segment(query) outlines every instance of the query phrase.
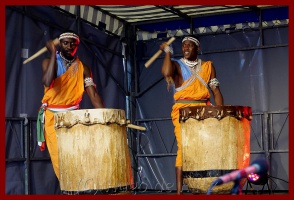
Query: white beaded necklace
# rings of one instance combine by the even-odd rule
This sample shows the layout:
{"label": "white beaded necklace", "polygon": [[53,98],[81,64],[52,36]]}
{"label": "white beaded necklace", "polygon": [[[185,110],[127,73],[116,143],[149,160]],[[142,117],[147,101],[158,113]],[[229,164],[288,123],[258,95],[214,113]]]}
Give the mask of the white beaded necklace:
{"label": "white beaded necklace", "polygon": [[76,58],[75,57],[71,60],[66,59],[62,54],[61,51],[59,54],[62,59],[63,60],[65,65],[66,65],[66,67],[67,69],[70,65],[71,67],[71,65],[75,60]]}
{"label": "white beaded necklace", "polygon": [[187,66],[191,67],[195,67],[198,63],[198,58],[194,61],[189,61],[188,59],[184,58],[182,58],[182,60]]}
{"label": "white beaded necklace", "polygon": [[181,61],[187,65],[190,69],[193,74],[196,73],[198,73],[201,69],[201,60],[197,58],[195,61],[189,61],[189,60],[185,58],[181,58]]}

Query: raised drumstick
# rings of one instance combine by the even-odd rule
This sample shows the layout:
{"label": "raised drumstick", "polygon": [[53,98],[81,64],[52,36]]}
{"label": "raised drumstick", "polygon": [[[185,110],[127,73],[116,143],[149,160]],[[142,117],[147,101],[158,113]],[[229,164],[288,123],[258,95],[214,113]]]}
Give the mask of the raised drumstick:
{"label": "raised drumstick", "polygon": [[[34,59],[42,54],[47,51],[46,45],[45,47],[44,47],[37,52],[33,55],[25,60],[23,63],[24,64],[25,64]],[[57,38],[53,40],[53,43],[56,45],[60,44],[59,43],[59,39]]]}
{"label": "raised drumstick", "polygon": [[[154,61],[158,56],[159,58],[159,56],[162,52],[162,50],[158,50],[145,64],[145,67],[148,68]],[[173,38],[170,38],[167,42],[168,46],[169,45],[175,40],[175,37],[171,37]]]}

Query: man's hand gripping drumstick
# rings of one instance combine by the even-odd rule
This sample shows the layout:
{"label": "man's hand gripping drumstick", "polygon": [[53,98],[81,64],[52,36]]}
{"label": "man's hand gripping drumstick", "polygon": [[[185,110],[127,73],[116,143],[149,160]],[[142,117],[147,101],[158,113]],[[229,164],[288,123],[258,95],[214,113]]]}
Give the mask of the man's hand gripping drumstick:
{"label": "man's hand gripping drumstick", "polygon": [[[23,64],[25,64],[39,56],[48,50],[46,46],[44,47],[37,52],[33,55],[24,61]],[[53,40],[53,42],[55,46],[59,44],[59,39],[57,38]]]}
{"label": "man's hand gripping drumstick", "polygon": [[[164,49],[162,49],[158,50],[145,64],[146,69],[147,68],[154,62],[157,57],[159,57],[163,50]],[[175,37],[170,38],[166,43],[166,46],[170,45],[175,39]]]}

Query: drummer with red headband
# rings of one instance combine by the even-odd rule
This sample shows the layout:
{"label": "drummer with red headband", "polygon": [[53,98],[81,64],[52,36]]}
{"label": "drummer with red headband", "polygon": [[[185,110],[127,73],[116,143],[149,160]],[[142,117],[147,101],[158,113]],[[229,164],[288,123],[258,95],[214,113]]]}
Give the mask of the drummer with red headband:
{"label": "drummer with red headband", "polygon": [[37,129],[38,143],[42,151],[45,147],[45,143],[48,148],[53,166],[54,172],[59,180],[58,149],[56,134],[54,127],[54,113],[59,111],[63,112],[69,110],[79,109],[79,105],[85,90],[89,97],[94,108],[105,108],[104,103],[97,91],[92,77],[92,73],[89,67],[82,63],[80,59],[75,55],[77,51],[80,40],[79,36],[72,31],[66,31],[59,36],[60,51],[57,51],[56,47],[54,44],[53,40],[47,41],[46,46],[51,55],[43,60],[42,65],[43,76],[42,77],[42,82],[44,86],[44,95],[42,99],[42,106],[40,107],[37,122]]}
{"label": "drummer with red headband", "polygon": [[183,57],[179,59],[172,58],[173,49],[165,42],[160,45],[160,49],[165,52],[165,55],[161,71],[167,82],[168,88],[173,87],[174,89],[174,98],[175,102],[172,108],[171,115],[178,147],[175,165],[177,194],[182,194],[183,181],[182,164],[182,154],[181,139],[179,117],[179,111],[181,108],[193,106],[210,105],[210,89],[214,97],[214,101],[216,105],[223,105],[223,97],[219,87],[219,82],[216,77],[216,72],[214,67],[212,61],[205,61],[198,58],[198,52],[200,49],[200,43],[198,39],[192,36],[187,36],[182,41],[182,49]]}

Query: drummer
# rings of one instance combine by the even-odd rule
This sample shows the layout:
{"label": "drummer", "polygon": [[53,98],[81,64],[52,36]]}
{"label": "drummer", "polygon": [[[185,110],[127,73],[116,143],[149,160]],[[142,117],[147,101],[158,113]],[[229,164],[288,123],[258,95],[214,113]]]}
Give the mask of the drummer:
{"label": "drummer", "polygon": [[171,115],[178,147],[175,165],[176,181],[176,186],[177,194],[182,194],[183,181],[182,166],[182,154],[181,141],[179,117],[179,109],[186,107],[200,105],[211,105],[209,100],[210,98],[210,89],[214,97],[214,101],[216,105],[223,105],[223,97],[219,87],[219,82],[216,77],[216,72],[214,67],[212,61],[205,61],[198,58],[198,52],[200,49],[200,42],[195,36],[186,36],[182,41],[182,49],[183,57],[180,59],[172,59],[173,48],[164,42],[160,45],[160,49],[165,52],[165,55],[161,71],[167,82],[168,90],[172,87],[174,90],[174,96],[175,104],[173,105]]}
{"label": "drummer", "polygon": [[52,40],[46,41],[46,46],[51,55],[43,60],[42,65],[43,76],[42,77],[42,83],[44,86],[44,95],[42,99],[42,106],[40,107],[37,122],[37,129],[38,143],[41,150],[45,150],[45,143],[48,148],[50,155],[54,171],[59,180],[58,149],[56,134],[54,127],[54,112],[78,109],[79,105],[85,90],[89,97],[94,108],[105,108],[104,103],[96,89],[96,86],[93,80],[92,73],[89,67],[87,66],[75,55],[77,51],[80,40],[79,36],[72,31],[64,31],[59,37],[60,51],[58,51]]}

